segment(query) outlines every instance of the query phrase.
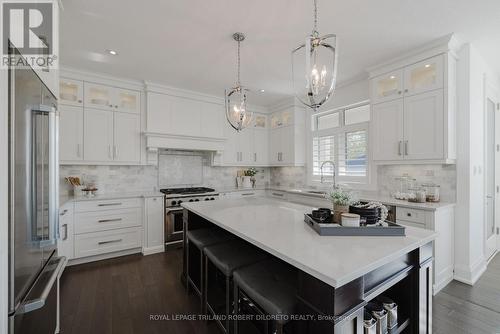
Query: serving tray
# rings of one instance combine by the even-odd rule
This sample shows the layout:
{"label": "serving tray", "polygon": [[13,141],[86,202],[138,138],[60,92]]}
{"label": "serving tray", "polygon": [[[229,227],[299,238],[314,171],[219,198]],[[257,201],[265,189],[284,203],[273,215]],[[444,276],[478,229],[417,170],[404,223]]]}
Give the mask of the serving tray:
{"label": "serving tray", "polygon": [[304,214],[304,222],[315,230],[319,235],[326,236],[405,236],[405,227],[392,222],[386,221],[389,226],[372,225],[356,227],[350,227],[344,226],[334,223],[320,223],[314,219],[310,214]]}

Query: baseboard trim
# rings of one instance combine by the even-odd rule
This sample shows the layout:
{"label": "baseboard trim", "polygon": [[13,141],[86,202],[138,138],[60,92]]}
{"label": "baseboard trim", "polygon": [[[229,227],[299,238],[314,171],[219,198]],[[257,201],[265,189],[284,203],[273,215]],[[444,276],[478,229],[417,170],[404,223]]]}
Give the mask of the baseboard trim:
{"label": "baseboard trim", "polygon": [[453,266],[449,266],[443,270],[437,275],[434,277],[436,277],[436,281],[434,285],[433,286],[433,295],[435,295],[453,280],[454,278]]}
{"label": "baseboard trim", "polygon": [[151,247],[147,248],[143,248],[143,250],[142,252],[144,256],[150,255],[158,253],[161,253],[165,251],[165,247],[164,245],[160,245],[160,246]]}
{"label": "baseboard trim", "polygon": [[454,279],[460,282],[473,286],[481,276],[487,269],[487,264],[484,258],[481,258],[473,265],[469,267],[460,265],[455,265],[454,275]]}
{"label": "baseboard trim", "polygon": [[98,261],[112,258],[117,257],[135,254],[139,254],[142,253],[142,248],[135,248],[133,249],[127,250],[110,253],[92,256],[81,258],[72,259],[68,261],[67,266],[71,266],[81,264]]}

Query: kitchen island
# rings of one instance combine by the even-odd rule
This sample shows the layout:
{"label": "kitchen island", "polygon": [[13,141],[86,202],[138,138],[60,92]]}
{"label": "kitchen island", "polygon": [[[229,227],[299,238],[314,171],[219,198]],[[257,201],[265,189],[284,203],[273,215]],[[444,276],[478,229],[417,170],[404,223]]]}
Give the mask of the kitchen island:
{"label": "kitchen island", "polygon": [[300,333],[339,332],[346,332],[362,333],[363,311],[367,302],[382,294],[390,296],[399,304],[398,320],[401,331],[404,326],[409,332],[416,333],[430,332],[432,327],[431,323],[432,242],[436,236],[434,232],[418,228],[406,227],[406,237],[340,237],[320,236],[312,229],[304,223],[304,214],[311,211],[312,207],[304,206],[274,199],[257,197],[222,200],[211,202],[183,203],[185,230],[209,227],[213,224],[225,230],[299,269],[297,300],[298,314],[313,314],[329,320],[303,322]]}

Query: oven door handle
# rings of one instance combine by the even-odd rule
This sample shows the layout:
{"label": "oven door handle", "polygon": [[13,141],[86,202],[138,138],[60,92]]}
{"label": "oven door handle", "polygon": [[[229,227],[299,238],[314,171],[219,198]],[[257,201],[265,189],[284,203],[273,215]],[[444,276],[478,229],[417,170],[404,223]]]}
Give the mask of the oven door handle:
{"label": "oven door handle", "polygon": [[183,208],[166,208],[166,215],[176,212],[183,211]]}

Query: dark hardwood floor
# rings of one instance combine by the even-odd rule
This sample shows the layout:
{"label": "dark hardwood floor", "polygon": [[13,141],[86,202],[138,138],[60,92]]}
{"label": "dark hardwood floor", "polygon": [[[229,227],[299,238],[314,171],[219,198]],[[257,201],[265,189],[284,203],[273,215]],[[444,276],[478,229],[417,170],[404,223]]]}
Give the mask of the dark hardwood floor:
{"label": "dark hardwood floor", "polygon": [[215,322],[180,320],[150,320],[150,315],[170,316],[177,314],[199,314],[199,300],[192,294],[188,295],[180,281],[180,274],[182,266],[182,250],[175,251],[148,256],[134,255],[70,267],[66,268],[61,280],[61,333],[65,334],[90,333],[94,334],[107,333],[131,334],[136,333],[152,334],[179,333],[196,333],[203,334],[220,333]]}
{"label": "dark hardwood floor", "polygon": [[[61,334],[92,333],[117,333],[121,334],[138,333],[180,333],[187,334],[196,333],[205,334],[220,333],[214,322],[179,320],[150,320],[150,315],[169,316],[177,314],[199,314],[199,300],[192,294],[188,295],[180,281],[179,277],[182,265],[182,250],[176,250],[150,256],[134,255],[66,268],[61,281]],[[487,271],[473,287],[454,281],[445,288],[434,298],[433,309],[433,329],[435,334],[463,334],[500,333],[500,253],[491,262]]]}
{"label": "dark hardwood floor", "polygon": [[473,287],[457,281],[453,281],[437,294],[434,299],[433,306],[433,328],[435,334],[460,334],[464,333],[471,334],[485,334],[500,333],[500,254],[497,254],[490,262],[487,270]]}

